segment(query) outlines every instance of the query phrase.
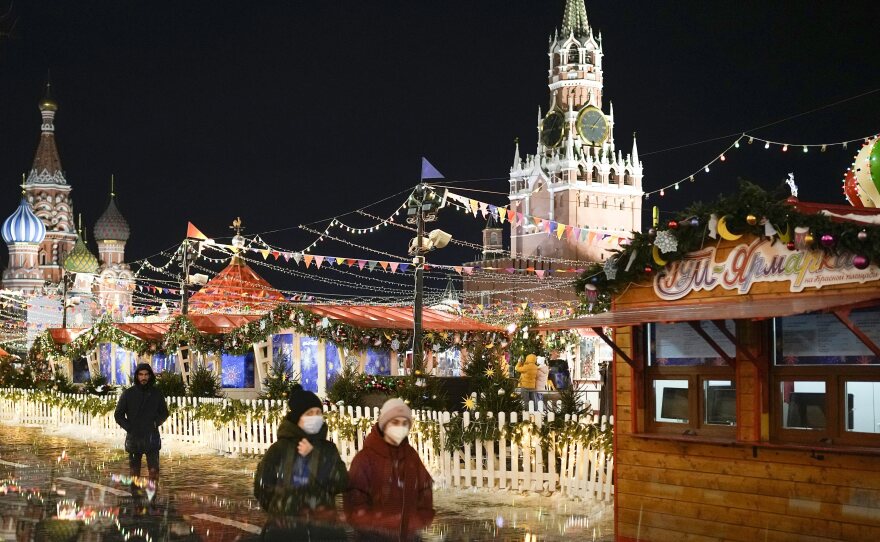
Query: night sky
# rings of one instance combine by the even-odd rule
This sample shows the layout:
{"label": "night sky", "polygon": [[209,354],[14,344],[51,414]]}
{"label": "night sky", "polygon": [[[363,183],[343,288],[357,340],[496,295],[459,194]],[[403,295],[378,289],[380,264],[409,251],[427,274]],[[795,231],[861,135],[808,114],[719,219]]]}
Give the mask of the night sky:
{"label": "night sky", "polygon": [[[229,235],[228,223],[240,214],[249,234],[282,229],[264,238],[291,250],[303,249],[315,237],[295,227],[335,216],[407,189],[418,181],[420,156],[426,156],[451,181],[490,179],[459,186],[506,193],[515,137],[521,137],[523,153],[535,151],[537,108],[547,108],[547,37],[561,24],[564,0],[320,1],[18,1],[0,31],[16,21],[11,37],[0,39],[0,212],[5,217],[17,204],[21,173],[30,169],[39,135],[38,103],[50,68],[53,96],[59,104],[55,133],[76,209],[90,228],[106,206],[111,172],[116,175],[119,206],[133,228],[126,255],[131,262],[180,242],[189,219],[212,237]],[[605,109],[614,102],[616,145],[628,153],[634,130],[645,169],[644,188],[650,191],[689,175],[730,145],[734,134],[868,93],[856,99],[753,132],[757,136],[795,143],[828,143],[880,133],[880,2],[655,1],[627,2],[587,1],[589,24],[604,37]],[[775,188],[791,170],[801,188],[801,199],[843,203],[840,180],[859,146],[812,153],[769,151],[753,144],[728,155],[728,161],[664,198],[652,197],[647,203],[669,212],[735,189],[738,176]],[[452,212],[439,225],[462,239],[479,243],[481,222]],[[406,232],[352,239],[356,242],[405,255]],[[369,254],[341,244],[325,244],[314,252],[358,257]],[[455,264],[473,257],[473,250],[458,249],[431,258]],[[403,197],[372,208],[387,214]],[[503,205],[504,195],[481,194],[480,198]],[[355,226],[370,222],[354,215],[346,221]],[[1,13],[11,1],[0,0]]]}

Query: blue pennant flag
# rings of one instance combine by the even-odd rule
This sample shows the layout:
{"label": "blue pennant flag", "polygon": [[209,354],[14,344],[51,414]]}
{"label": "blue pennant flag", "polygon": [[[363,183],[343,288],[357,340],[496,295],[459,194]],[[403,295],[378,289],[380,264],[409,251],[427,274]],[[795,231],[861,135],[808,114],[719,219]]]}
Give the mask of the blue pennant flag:
{"label": "blue pennant flag", "polygon": [[421,174],[421,180],[430,179],[444,179],[444,177],[426,158],[422,157]]}

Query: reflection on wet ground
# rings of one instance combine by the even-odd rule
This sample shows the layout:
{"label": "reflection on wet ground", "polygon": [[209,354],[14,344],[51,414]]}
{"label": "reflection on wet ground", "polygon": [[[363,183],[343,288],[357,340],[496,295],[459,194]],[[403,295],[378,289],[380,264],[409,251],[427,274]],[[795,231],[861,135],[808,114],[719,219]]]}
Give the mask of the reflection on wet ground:
{"label": "reflection on wet ground", "polygon": [[[158,488],[144,480],[132,480],[127,477],[127,459],[123,451],[98,444],[44,434],[41,429],[0,425],[0,541],[111,541],[256,541],[265,518],[252,496],[253,474],[258,458],[231,458],[202,454],[161,456],[161,480]],[[424,541],[462,541],[481,540],[512,541],[612,540],[612,507],[560,498],[518,494],[505,491],[439,489],[435,491],[436,521],[422,534]]]}

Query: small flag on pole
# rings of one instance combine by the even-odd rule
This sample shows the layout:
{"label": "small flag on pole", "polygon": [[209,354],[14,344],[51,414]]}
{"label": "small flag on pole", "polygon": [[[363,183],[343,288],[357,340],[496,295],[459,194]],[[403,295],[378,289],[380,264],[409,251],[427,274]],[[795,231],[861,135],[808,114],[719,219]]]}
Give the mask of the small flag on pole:
{"label": "small flag on pole", "polygon": [[199,229],[190,222],[188,222],[187,231],[186,237],[192,239],[206,240],[208,239],[206,235],[202,233]]}
{"label": "small flag on pole", "polygon": [[444,179],[444,177],[426,158],[422,157],[421,172],[421,180],[430,179]]}

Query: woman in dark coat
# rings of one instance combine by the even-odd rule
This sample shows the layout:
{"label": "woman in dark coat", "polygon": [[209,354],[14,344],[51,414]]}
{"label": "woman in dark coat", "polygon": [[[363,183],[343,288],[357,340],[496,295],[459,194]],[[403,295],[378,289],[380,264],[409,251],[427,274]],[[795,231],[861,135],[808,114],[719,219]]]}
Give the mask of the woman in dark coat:
{"label": "woman in dark coat", "polygon": [[407,437],[412,420],[411,409],[400,399],[395,398],[387,401],[382,407],[378,422],[365,440],[363,449],[354,457],[349,474],[349,489],[344,496],[344,507],[347,521],[355,528],[358,541],[410,541],[419,539],[418,532],[431,524],[434,516],[432,489],[432,480],[415,449],[410,446]]}
{"label": "woman in dark coat", "polygon": [[288,403],[290,411],[282,421],[278,431],[278,440],[269,449],[259,464],[255,476],[254,494],[263,509],[270,517],[263,531],[263,540],[293,540],[330,541],[345,540],[346,535],[336,513],[335,496],[346,489],[348,480],[345,466],[335,445],[327,439],[327,428],[323,421],[321,401],[316,395],[297,386],[291,393]]}

